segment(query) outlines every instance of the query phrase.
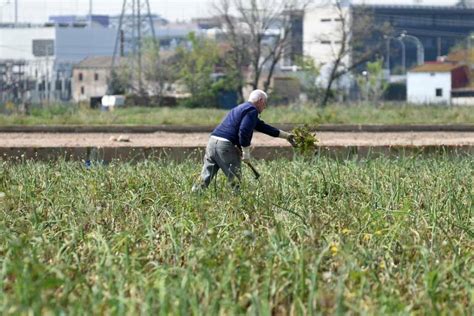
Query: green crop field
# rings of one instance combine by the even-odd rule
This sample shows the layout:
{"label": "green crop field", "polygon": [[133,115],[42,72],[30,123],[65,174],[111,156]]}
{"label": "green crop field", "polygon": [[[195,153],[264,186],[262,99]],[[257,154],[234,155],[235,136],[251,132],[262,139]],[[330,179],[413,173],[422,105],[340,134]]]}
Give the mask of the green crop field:
{"label": "green crop field", "polygon": [[[474,110],[470,107],[426,106],[416,106],[404,104],[389,104],[379,107],[368,105],[347,104],[349,105],[333,105],[323,108],[310,105],[269,106],[262,115],[263,120],[271,123],[316,124],[474,124]],[[192,109],[181,107],[172,108],[166,107],[136,107],[120,108],[110,112],[102,112],[72,105],[53,105],[43,108],[32,108],[29,115],[20,114],[16,112],[7,114],[0,104],[0,126],[13,125],[111,125],[115,124],[136,125],[189,125],[212,126],[218,124],[228,110],[209,108],[198,108]]]}
{"label": "green crop field", "polygon": [[199,162],[146,161],[135,164],[119,162],[87,168],[79,162],[0,162],[0,313],[4,315],[32,314],[112,314],[123,315],[146,314],[203,314],[302,315],[343,313],[376,315],[397,314],[435,315],[439,314],[472,315],[474,311],[474,214],[473,199],[474,159],[468,156],[449,157],[441,155],[432,157],[380,158],[340,161],[322,157],[311,161],[299,159],[255,163],[262,175],[258,183],[245,168],[241,195],[234,195],[221,175],[203,195],[191,194],[190,189],[200,169]]}

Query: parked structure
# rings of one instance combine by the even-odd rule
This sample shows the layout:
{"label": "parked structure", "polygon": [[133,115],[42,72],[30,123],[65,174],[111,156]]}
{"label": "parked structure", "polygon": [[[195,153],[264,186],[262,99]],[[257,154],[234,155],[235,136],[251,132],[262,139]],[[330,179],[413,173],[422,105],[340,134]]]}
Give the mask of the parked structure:
{"label": "parked structure", "polygon": [[429,63],[411,69],[407,74],[407,92],[408,102],[415,104],[442,104],[451,105],[451,96],[452,90],[462,88],[469,84],[468,66],[449,63]]}

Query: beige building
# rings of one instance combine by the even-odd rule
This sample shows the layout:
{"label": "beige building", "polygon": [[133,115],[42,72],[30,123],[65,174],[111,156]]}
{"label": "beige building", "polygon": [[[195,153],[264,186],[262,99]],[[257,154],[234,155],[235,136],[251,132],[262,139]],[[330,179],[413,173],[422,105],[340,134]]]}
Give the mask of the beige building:
{"label": "beige building", "polygon": [[73,100],[77,102],[84,101],[88,102],[93,98],[99,98],[106,94],[109,80],[112,62],[112,57],[108,56],[98,56],[96,57],[89,57],[83,60],[73,68],[72,81],[72,94]]}

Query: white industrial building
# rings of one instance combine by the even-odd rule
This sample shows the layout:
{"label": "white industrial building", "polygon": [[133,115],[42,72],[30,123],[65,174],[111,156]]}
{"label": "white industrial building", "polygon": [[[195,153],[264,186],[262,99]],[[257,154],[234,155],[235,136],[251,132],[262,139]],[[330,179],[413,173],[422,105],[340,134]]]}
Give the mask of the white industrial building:
{"label": "white industrial building", "polygon": [[[13,61],[25,63],[21,73],[21,80],[28,81],[27,86],[33,89],[23,89],[21,97],[32,102],[47,100],[70,100],[71,94],[70,80],[73,65],[89,56],[109,56],[113,54],[117,30],[111,28],[97,27],[90,27],[83,25],[62,26],[55,24],[47,24],[42,26],[23,25],[0,27],[0,64]],[[0,77],[4,84],[4,88],[9,86],[5,82],[10,76],[4,73]],[[6,88],[1,93],[7,93]]]}
{"label": "white industrial building", "polygon": [[440,104],[451,105],[451,94],[453,89],[460,88],[466,85],[469,81],[467,67],[463,65],[447,63],[429,63],[411,69],[407,74],[407,99],[409,103],[416,104]]}

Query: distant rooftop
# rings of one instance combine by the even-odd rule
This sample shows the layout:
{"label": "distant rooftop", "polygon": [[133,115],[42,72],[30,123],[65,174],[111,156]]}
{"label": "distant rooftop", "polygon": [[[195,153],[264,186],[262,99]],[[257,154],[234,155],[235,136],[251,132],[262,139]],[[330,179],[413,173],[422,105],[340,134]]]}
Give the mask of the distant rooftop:
{"label": "distant rooftop", "polygon": [[[88,57],[84,59],[75,66],[75,68],[87,69],[88,68],[96,69],[101,68],[111,68],[113,56],[92,56],[92,57]],[[127,58],[123,57],[119,57],[117,64],[121,64],[126,62]]]}
{"label": "distant rooftop", "polygon": [[451,72],[451,71],[460,67],[465,67],[464,65],[449,63],[427,63],[416,67],[409,70],[409,72],[422,73],[428,72],[433,73]]}
{"label": "distant rooftop", "polygon": [[[111,68],[113,56],[91,56],[87,57],[78,63],[74,68],[87,69],[96,69],[105,68],[103,69]],[[175,51],[160,51],[159,56],[160,54],[160,59],[165,60],[170,58],[175,55]],[[116,65],[124,65],[129,62],[129,57],[116,57]]]}

